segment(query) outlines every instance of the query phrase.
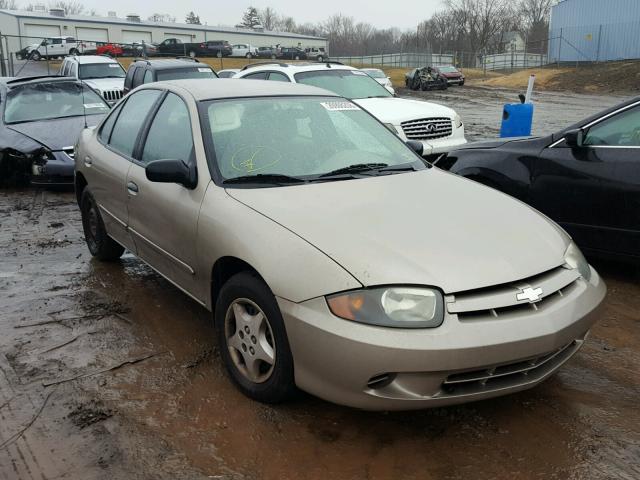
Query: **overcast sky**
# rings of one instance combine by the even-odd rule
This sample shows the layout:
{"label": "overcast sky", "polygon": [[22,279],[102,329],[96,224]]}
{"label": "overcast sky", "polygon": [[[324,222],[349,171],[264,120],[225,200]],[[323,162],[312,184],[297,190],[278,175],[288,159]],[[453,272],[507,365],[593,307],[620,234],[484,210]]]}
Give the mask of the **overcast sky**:
{"label": "overcast sky", "polygon": [[299,0],[263,0],[248,2],[233,0],[198,0],[191,2],[184,2],[173,0],[158,0],[139,2],[128,0],[79,0],[90,9],[95,9],[100,15],[106,15],[108,9],[116,12],[120,18],[135,12],[145,19],[153,13],[168,13],[176,17],[178,22],[183,22],[187,12],[192,9],[200,16],[202,23],[206,22],[210,25],[233,25],[239,22],[245,9],[250,5],[260,8],[270,6],[280,13],[293,17],[298,23],[323,21],[329,16],[336,13],[354,17],[358,21],[368,22],[378,27],[397,27],[404,30],[415,28],[418,22],[429,17],[437,10],[441,8],[441,0],[403,0],[399,1],[385,0],[362,1],[332,0],[311,1]]}

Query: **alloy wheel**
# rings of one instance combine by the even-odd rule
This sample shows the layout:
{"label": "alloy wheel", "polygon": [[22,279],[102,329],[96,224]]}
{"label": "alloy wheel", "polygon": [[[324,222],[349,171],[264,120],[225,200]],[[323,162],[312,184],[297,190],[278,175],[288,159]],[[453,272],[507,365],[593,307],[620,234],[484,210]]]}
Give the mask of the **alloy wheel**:
{"label": "alloy wheel", "polygon": [[276,350],[273,332],[266,315],[258,305],[249,299],[241,298],[233,301],[229,306],[226,313],[224,325],[227,347],[231,358],[238,371],[248,380],[254,383],[263,383],[271,377],[274,369],[276,358]]}

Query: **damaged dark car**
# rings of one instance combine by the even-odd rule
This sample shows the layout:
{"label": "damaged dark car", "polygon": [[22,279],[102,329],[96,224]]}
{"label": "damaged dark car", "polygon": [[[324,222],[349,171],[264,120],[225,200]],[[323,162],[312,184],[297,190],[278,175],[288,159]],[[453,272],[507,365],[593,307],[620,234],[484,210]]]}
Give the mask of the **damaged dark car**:
{"label": "damaged dark car", "polygon": [[51,186],[56,185],[68,185],[73,183],[74,163],[74,146],[83,128],[97,125],[111,107],[93,90],[83,83],[68,77],[29,77],[31,78],[0,79],[0,101],[3,113],[0,123],[0,184],[24,184],[30,182],[35,185]]}

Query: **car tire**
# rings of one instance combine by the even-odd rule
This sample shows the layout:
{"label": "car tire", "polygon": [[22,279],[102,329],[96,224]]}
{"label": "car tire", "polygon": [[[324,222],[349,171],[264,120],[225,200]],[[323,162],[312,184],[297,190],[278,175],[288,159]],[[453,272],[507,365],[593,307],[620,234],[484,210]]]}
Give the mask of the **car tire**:
{"label": "car tire", "polygon": [[82,222],[86,242],[92,256],[97,258],[102,261],[116,261],[121,257],[125,249],[118,243],[108,236],[97,203],[88,188],[85,188],[82,193],[80,202]]}
{"label": "car tire", "polygon": [[244,56],[248,59],[251,59],[252,58],[252,54],[250,53],[248,53]]}
{"label": "car tire", "polygon": [[323,62],[324,60],[323,56],[318,56],[317,59],[318,62]]}
{"label": "car tire", "polygon": [[196,58],[196,52],[192,50],[188,52],[188,56],[191,58]]}
{"label": "car tire", "polygon": [[300,61],[300,56],[298,55],[297,54],[294,58],[294,60],[298,61],[299,59]]}
{"label": "car tire", "polygon": [[276,59],[277,58],[275,54],[272,54],[270,58],[272,59]]}
{"label": "car tire", "polygon": [[69,51],[69,55],[79,55],[79,51],[76,49],[74,48]]}
{"label": "car tire", "polygon": [[23,60],[23,56],[20,54],[16,54],[16,59],[19,60]]}
{"label": "car tire", "polygon": [[29,57],[32,60],[37,61],[41,60],[42,56],[38,51],[35,51],[31,53]]}
{"label": "car tire", "polygon": [[[293,361],[282,316],[274,295],[269,288],[255,273],[241,272],[230,278],[222,287],[216,303],[215,314],[215,323],[220,353],[229,376],[240,391],[250,398],[265,403],[280,403],[292,397],[296,392]],[[259,356],[272,359],[273,363],[263,360],[258,360]],[[239,328],[238,322],[242,322],[243,327]],[[242,313],[238,321],[237,312]]]}

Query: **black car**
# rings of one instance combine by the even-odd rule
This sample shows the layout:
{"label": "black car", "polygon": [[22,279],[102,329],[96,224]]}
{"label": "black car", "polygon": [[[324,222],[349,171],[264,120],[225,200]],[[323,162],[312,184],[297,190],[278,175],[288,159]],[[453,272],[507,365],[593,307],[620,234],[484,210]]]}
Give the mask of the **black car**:
{"label": "black car", "polygon": [[83,128],[97,125],[110,108],[100,95],[80,81],[67,77],[48,77],[8,78],[0,79],[0,103],[4,112],[0,121],[0,183],[20,183],[30,180],[34,184],[47,185],[72,184],[74,173],[74,146]]}
{"label": "black car", "polygon": [[182,42],[179,38],[168,38],[158,45],[157,49],[160,55],[182,55],[194,58],[198,56],[221,56],[226,57],[232,55],[232,47],[228,41],[224,40],[209,40],[204,42],[186,43]]}
{"label": "black car", "polygon": [[619,257],[640,259],[640,96],[573,125],[562,131],[544,137],[519,139],[503,139],[487,142],[471,143],[436,160],[437,166],[505,192],[533,206],[560,224],[587,253]]}
{"label": "black car", "polygon": [[153,82],[182,79],[203,78],[218,78],[216,74],[209,65],[188,58],[180,59],[142,60],[138,60],[131,64],[126,75],[124,85],[124,94],[143,84]]}
{"label": "black car", "polygon": [[299,48],[294,47],[292,48],[285,47],[280,49],[276,57],[280,59],[299,60],[306,60],[308,57],[305,51]]}

